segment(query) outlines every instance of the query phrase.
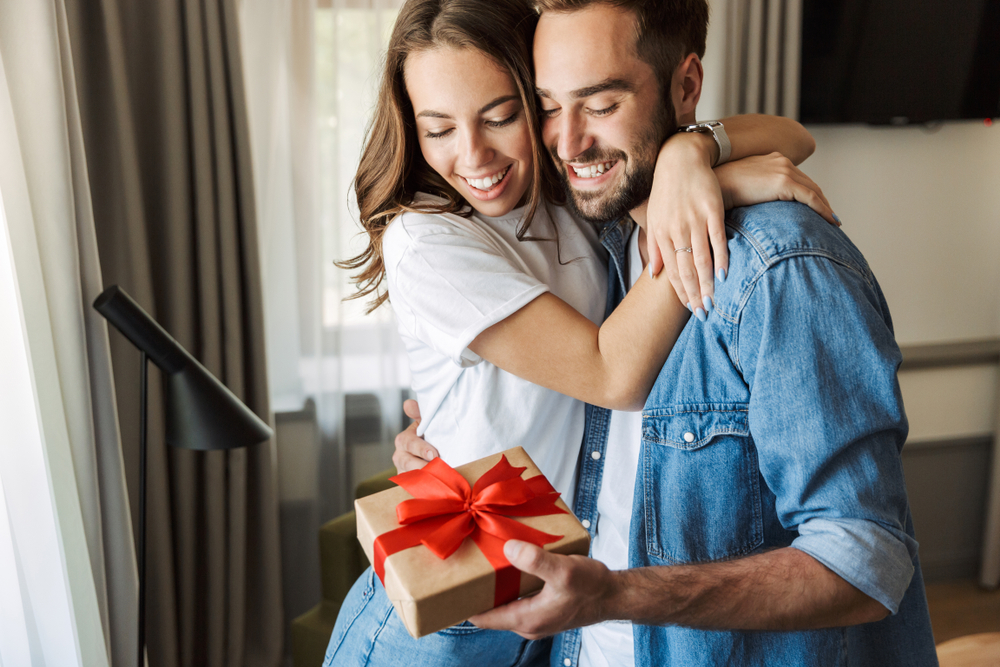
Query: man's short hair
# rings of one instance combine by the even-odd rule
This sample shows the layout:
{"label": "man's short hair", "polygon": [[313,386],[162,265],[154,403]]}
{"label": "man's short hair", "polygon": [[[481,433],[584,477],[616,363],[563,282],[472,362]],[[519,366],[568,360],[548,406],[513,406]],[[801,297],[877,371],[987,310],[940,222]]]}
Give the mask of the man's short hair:
{"label": "man's short hair", "polygon": [[661,94],[669,90],[674,70],[691,53],[696,53],[702,59],[705,53],[709,11],[707,0],[535,0],[536,9],[540,12],[572,12],[600,3],[631,12],[636,18],[637,31],[636,48],[638,57],[652,67],[657,77]]}

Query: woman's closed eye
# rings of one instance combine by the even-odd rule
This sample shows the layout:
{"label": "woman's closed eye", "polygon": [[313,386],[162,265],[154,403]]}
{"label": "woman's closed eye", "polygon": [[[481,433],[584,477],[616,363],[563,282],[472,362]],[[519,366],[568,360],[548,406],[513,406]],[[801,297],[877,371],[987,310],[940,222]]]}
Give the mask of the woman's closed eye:
{"label": "woman's closed eye", "polygon": [[449,128],[436,132],[431,130],[427,130],[424,136],[431,139],[442,138],[450,134],[455,128]]}
{"label": "woman's closed eye", "polygon": [[501,128],[511,124],[517,119],[519,112],[515,112],[505,118],[498,120],[490,120],[486,121],[486,125],[492,128]]}

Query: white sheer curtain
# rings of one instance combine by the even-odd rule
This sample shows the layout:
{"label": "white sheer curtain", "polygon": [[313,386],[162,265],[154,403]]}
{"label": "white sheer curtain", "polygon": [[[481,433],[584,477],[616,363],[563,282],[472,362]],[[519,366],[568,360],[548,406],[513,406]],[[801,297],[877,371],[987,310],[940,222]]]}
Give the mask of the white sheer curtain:
{"label": "white sheer curtain", "polygon": [[391,464],[392,438],[400,430],[402,393],[410,380],[389,308],[365,316],[363,301],[343,301],[353,290],[346,273],[333,265],[364,248],[351,186],[373,101],[380,60],[400,2],[337,2],[315,5],[309,0],[274,3],[264,0],[243,0],[241,10],[246,78],[262,244],[269,365],[274,411],[300,409],[308,398],[314,401],[321,440],[314,465],[319,518],[322,522],[350,509],[354,484]]}
{"label": "white sheer curtain", "polygon": [[0,355],[0,665],[106,665],[134,660],[137,577],[118,431],[106,324],[89,306],[102,288],[65,7],[61,0],[43,3],[0,0]]}
{"label": "white sheer curtain", "polygon": [[333,264],[356,254],[364,247],[351,187],[374,97],[383,50],[401,2],[337,2],[309,0],[241,0],[240,15],[261,246],[267,350],[272,406],[276,413],[285,614],[289,621],[319,602],[318,528],[325,522],[351,509],[355,483],[391,465],[392,439],[402,427],[401,402],[410,377],[389,307],[365,316],[363,301],[343,301],[353,290],[348,275]]}

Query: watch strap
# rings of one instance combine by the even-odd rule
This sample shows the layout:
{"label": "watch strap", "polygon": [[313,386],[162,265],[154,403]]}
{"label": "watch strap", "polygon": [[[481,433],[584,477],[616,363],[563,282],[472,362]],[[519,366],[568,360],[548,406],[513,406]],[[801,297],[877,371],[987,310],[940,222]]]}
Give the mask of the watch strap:
{"label": "watch strap", "polygon": [[684,132],[690,132],[707,134],[711,134],[719,149],[719,155],[713,166],[714,167],[721,165],[729,161],[731,154],[731,143],[725,131],[724,125],[719,121],[708,121],[704,122],[680,126],[677,131]]}

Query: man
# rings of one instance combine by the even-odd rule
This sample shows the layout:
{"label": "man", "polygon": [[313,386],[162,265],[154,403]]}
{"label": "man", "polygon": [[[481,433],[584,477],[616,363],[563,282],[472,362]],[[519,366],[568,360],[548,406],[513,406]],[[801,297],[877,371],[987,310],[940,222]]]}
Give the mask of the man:
{"label": "man", "polygon": [[[706,322],[692,317],[663,368],[641,416],[590,407],[574,510],[592,531],[594,559],[553,555],[527,544],[510,542],[504,551],[514,565],[546,581],[541,593],[472,618],[478,626],[513,630],[529,638],[555,634],[552,665],[934,665],[936,660],[899,457],[907,428],[895,372],[900,360],[884,298],[862,255],[845,236],[799,204],[774,203],[734,210],[727,221],[731,274],[717,285]],[[611,255],[610,290],[617,299],[639,274],[650,176],[658,147],[678,124],[694,123],[708,15],[704,0],[539,0],[542,12],[535,38],[536,81],[545,115],[544,136],[579,213],[597,222],[629,216],[640,228],[630,240],[631,224],[607,225],[602,238]],[[603,176],[588,179],[590,164],[616,162]]]}

